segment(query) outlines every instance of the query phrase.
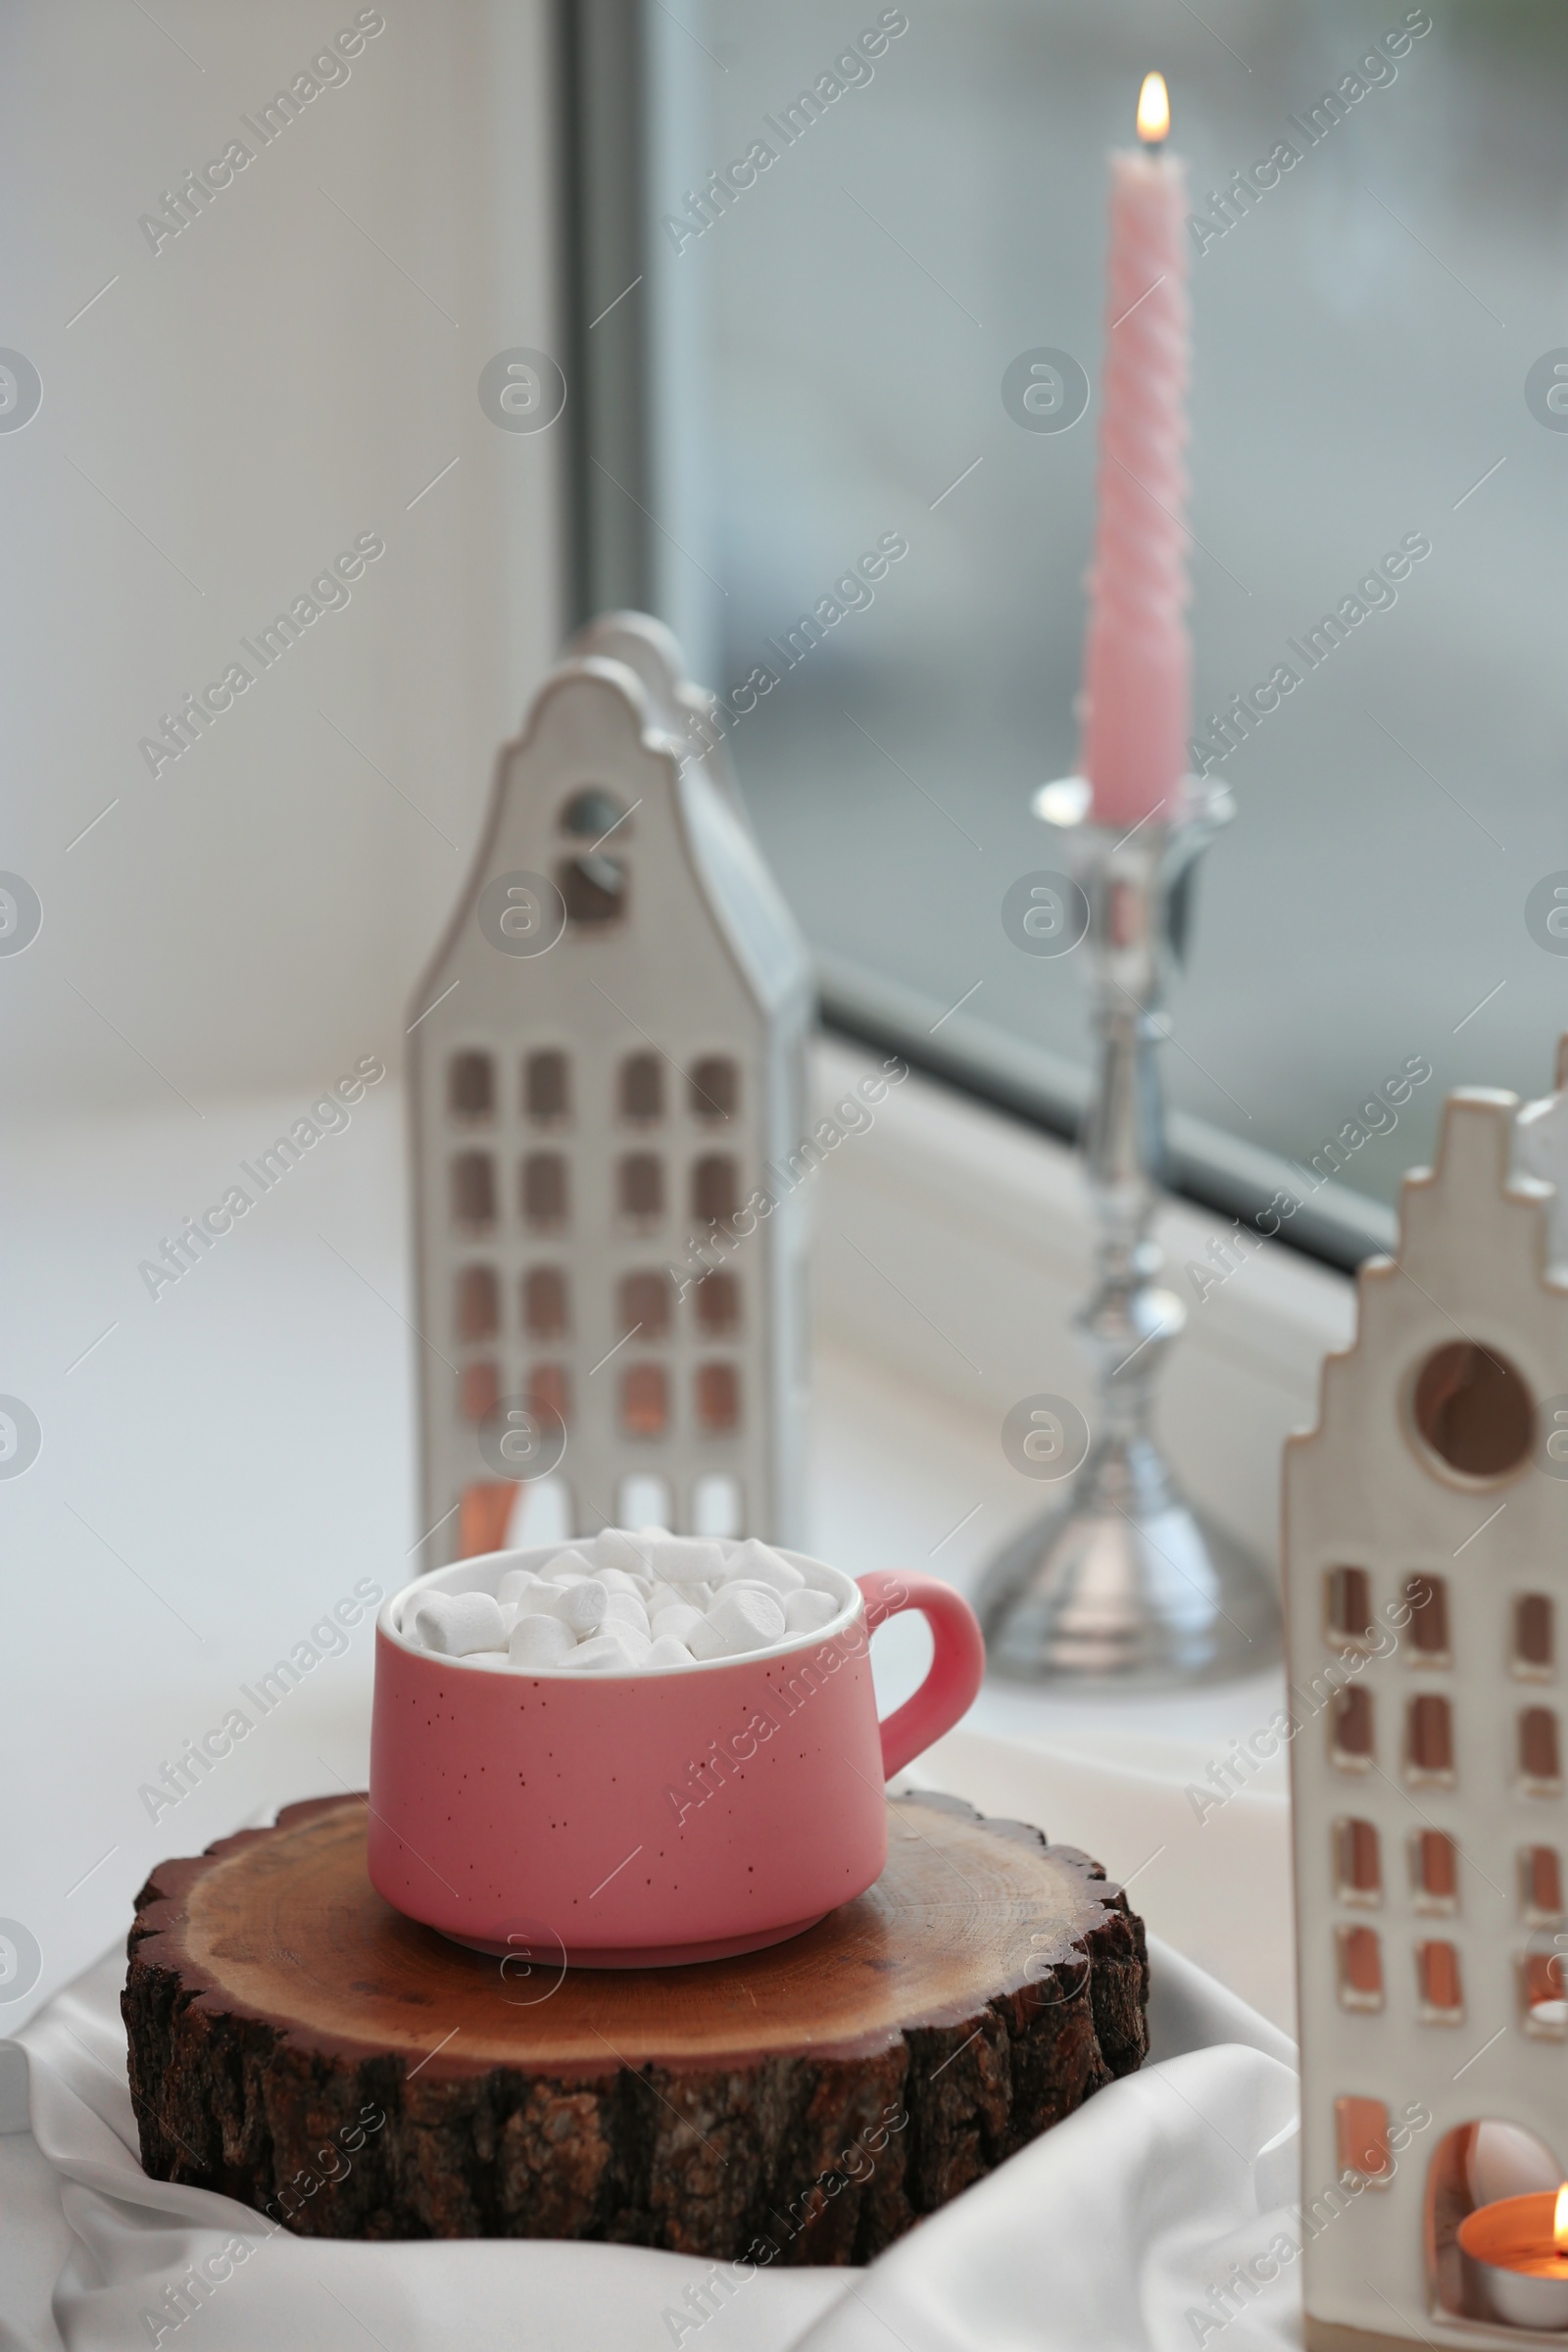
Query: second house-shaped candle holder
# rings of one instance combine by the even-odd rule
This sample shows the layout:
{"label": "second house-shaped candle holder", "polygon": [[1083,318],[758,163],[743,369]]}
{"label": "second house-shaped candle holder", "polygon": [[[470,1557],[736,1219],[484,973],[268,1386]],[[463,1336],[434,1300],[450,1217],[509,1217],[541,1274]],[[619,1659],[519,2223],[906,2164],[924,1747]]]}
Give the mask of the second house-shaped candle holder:
{"label": "second house-shaped candle holder", "polygon": [[[804,1204],[789,1177],[805,1125],[805,1044],[811,1004],[808,956],[735,795],[710,699],[684,681],[674,639],[643,615],[612,615],[588,629],[539,689],[520,738],[502,749],[483,838],[457,911],[410,1008],[424,1568],[538,1533],[591,1534],[614,1522],[787,1541],[795,1534],[805,1376]],[[550,1529],[514,1517],[518,1490],[555,1503]]]}
{"label": "second house-shaped candle holder", "polygon": [[1568,1807],[1564,1807],[1564,1661],[1568,1608],[1568,1096],[1521,1107],[1513,1095],[1469,1089],[1447,1100],[1435,1168],[1405,1179],[1397,1252],[1361,1268],[1355,1345],[1325,1363],[1319,1425],[1288,1446],[1285,1487],[1289,1713],[1275,1729],[1292,1753],[1302,2062],[1302,2226],[1307,2345],[1317,2352],[1424,2344],[1490,2348],[1561,2341],[1568,2320],[1568,2256],[1556,2253],[1552,2220],[1568,2155]]}

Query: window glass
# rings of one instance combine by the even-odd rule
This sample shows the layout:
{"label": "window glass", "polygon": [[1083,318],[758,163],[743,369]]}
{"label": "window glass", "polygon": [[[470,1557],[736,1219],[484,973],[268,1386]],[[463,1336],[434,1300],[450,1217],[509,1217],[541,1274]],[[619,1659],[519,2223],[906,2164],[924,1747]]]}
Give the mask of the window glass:
{"label": "window glass", "polygon": [[[648,15],[645,285],[654,416],[650,553],[658,602],[725,704],[735,764],[766,853],[819,955],[828,997],[1020,1098],[1079,1098],[1088,1056],[1084,957],[1021,955],[1003,931],[1001,901],[1017,877],[1056,861],[1029,794],[1073,766],[1104,323],[1107,148],[1128,145],[1143,72],[1166,73],[1193,206],[1192,578],[1199,760],[1233,786],[1238,814],[1204,859],[1164,1072],[1182,1160],[1210,1147],[1263,1180],[1257,1151],[1298,1163],[1298,1187],[1386,1219],[1401,1170],[1427,1157],[1443,1091],[1464,1081],[1547,1091],[1568,948],[1558,636],[1568,570],[1560,516],[1568,426],[1560,188],[1568,17],[1544,6],[1353,9],[1324,0],[1228,0],[1200,14],[1143,0],[1088,11],[1075,0],[946,0],[847,14],[837,0],[687,0]],[[1040,349],[1065,353],[1088,379],[1085,414],[1050,375],[1031,415],[1007,373]],[[1296,679],[1265,713],[1235,704],[1285,665]]]}

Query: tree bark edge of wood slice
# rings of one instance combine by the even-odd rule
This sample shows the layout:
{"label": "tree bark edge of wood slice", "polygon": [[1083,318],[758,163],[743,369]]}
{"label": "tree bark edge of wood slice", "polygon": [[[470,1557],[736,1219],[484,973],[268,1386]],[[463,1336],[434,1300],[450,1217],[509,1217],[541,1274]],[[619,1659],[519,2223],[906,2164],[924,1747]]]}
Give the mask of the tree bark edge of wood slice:
{"label": "tree bark edge of wood slice", "polygon": [[363,1796],[287,1806],[275,1824],[156,1867],[139,1896],[122,2005],[144,2170],[235,2197],[302,2234],[373,2239],[513,2236],[591,2239],[757,2263],[863,2263],[1147,2055],[1148,1965],[1143,1924],[1097,1863],[1023,1824],[985,1818],[960,1801],[922,1793],[889,1800],[890,1862],[874,1887],[792,1941],[733,1960],[640,1972],[564,1971],[545,1951],[503,1962],[462,1949],[386,1905],[365,1874]]}

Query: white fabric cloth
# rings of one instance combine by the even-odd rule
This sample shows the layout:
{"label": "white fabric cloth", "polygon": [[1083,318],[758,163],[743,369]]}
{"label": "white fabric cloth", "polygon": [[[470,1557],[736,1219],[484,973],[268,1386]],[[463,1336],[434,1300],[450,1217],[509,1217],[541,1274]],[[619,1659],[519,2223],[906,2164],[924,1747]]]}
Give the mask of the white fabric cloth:
{"label": "white fabric cloth", "polygon": [[[242,2205],[209,2192],[149,2180],[139,2167],[118,2001],[125,1964],[118,1948],[56,1996],[17,2037],[26,2061],[31,2133],[42,2162],[13,2161],[25,2142],[5,2142],[7,2258],[31,2266],[6,2295],[1,2352],[126,2352],[131,2345],[196,2346],[198,2352],[268,2352],[303,2340],[316,2352],[468,2352],[477,2345],[559,2352],[642,2352],[696,2343],[710,2352],[1173,2352],[1200,2339],[1193,2313],[1216,2318],[1227,2268],[1297,2232],[1285,2210],[1296,2193],[1294,2048],[1281,2033],[1187,1960],[1152,1940],[1152,2061],[1139,2076],[1115,2084],[862,2271],[766,2270],[738,2279],[713,2263],[630,2248],[535,2240],[373,2244],[293,2238]],[[1298,2289],[1290,2264],[1224,2327],[1225,2352],[1271,2352],[1299,2343]],[[164,2292],[227,2245],[232,2271],[177,2327]],[[43,2285],[58,2264],[51,2320]]]}

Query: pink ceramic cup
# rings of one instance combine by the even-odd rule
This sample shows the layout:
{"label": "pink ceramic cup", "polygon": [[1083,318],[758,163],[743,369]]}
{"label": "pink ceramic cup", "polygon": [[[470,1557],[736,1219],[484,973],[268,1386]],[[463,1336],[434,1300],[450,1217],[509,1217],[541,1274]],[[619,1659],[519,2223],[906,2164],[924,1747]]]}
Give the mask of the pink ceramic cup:
{"label": "pink ceramic cup", "polygon": [[[651,1966],[716,1958],[762,1947],[800,1932],[875,1883],[887,1858],[884,1783],[963,1716],[981,1683],[985,1650],[975,1615],[955,1590],[927,1576],[879,1573],[859,1579],[787,1552],[842,1604],[827,1627],[766,1653],[671,1670],[597,1676],[485,1671],[428,1654],[402,1634],[404,1611],[433,1591],[493,1590],[504,1568],[542,1565],[559,1545],[472,1558],[420,1579],[385,1603],[377,1620],[368,1821],[368,1874],[380,1893],[402,1912],[480,1949],[525,1955],[528,1965]],[[911,1699],[879,1724],[868,1658],[869,1633],[906,1607],[926,1615],[936,1645],[931,1669]]]}

